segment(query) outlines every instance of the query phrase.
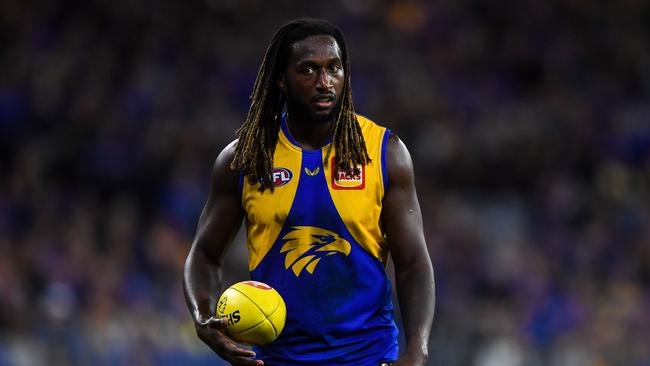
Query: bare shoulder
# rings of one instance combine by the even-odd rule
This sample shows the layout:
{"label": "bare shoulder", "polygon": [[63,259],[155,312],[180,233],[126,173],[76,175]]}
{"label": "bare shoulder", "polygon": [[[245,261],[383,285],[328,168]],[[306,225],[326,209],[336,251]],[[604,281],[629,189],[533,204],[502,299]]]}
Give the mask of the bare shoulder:
{"label": "bare shoulder", "polygon": [[215,161],[215,167],[228,168],[233,160],[235,153],[235,151],[238,141],[237,139],[228,144],[228,145],[224,147],[217,157]]}
{"label": "bare shoulder", "polygon": [[233,160],[238,140],[234,140],[225,147],[224,147],[215,160],[212,171],[212,187],[220,190],[231,191],[237,191],[239,179],[239,172],[231,168],[230,166]]}
{"label": "bare shoulder", "polygon": [[399,186],[405,182],[407,183],[413,181],[413,166],[411,156],[404,142],[395,134],[391,132],[386,147],[386,162],[388,173],[389,186],[394,186],[395,182]]}

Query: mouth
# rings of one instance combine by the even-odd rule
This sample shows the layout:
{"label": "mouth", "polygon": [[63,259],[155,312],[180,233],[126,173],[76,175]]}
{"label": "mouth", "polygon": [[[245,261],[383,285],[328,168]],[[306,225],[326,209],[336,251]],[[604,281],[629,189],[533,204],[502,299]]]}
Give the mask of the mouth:
{"label": "mouth", "polygon": [[320,109],[325,109],[330,108],[334,105],[335,99],[335,95],[331,94],[321,94],[312,98],[311,101],[313,105]]}

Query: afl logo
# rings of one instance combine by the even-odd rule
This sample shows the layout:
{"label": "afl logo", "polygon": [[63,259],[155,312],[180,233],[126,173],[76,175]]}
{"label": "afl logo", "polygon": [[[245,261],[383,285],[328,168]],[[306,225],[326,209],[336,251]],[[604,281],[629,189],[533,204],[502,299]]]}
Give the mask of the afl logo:
{"label": "afl logo", "polygon": [[272,173],[272,183],[274,187],[279,187],[284,185],[290,182],[293,176],[292,172],[288,169],[284,168],[274,168],[273,172]]}

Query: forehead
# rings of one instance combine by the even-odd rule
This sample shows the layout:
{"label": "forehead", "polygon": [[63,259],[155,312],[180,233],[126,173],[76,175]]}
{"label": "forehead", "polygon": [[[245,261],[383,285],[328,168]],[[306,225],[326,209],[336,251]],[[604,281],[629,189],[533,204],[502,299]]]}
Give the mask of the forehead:
{"label": "forehead", "polygon": [[319,59],[329,60],[336,58],[341,59],[341,51],[339,46],[334,37],[327,35],[315,35],[313,36],[309,36],[302,40],[295,42],[291,45],[291,52],[290,61],[296,63],[304,60]]}

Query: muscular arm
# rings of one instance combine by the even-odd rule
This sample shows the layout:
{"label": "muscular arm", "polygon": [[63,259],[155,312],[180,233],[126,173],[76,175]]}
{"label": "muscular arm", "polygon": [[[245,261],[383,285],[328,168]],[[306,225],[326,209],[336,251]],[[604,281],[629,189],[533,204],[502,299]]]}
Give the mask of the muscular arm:
{"label": "muscular arm", "polygon": [[435,303],[435,289],[433,269],[427,250],[423,232],[421,212],[415,190],[413,168],[409,152],[396,135],[391,135],[388,142],[386,160],[388,171],[388,186],[383,201],[382,219],[384,223],[390,250],[395,266],[396,285],[406,339],[406,351],[395,365],[425,365],[428,357],[428,345],[429,335],[433,320]]}
{"label": "muscular arm", "polygon": [[212,349],[223,358],[235,365],[261,365],[261,361],[254,361],[249,358],[254,356],[253,352],[239,347],[235,342],[226,337],[222,330],[224,325],[222,321],[213,317],[221,288],[223,261],[223,256],[242,222],[244,214],[238,189],[239,172],[230,170],[229,165],[232,159],[235,141],[223,150],[217,158],[213,167],[209,196],[200,216],[195,237],[185,264],[183,285],[186,302],[194,320],[198,336]]}

